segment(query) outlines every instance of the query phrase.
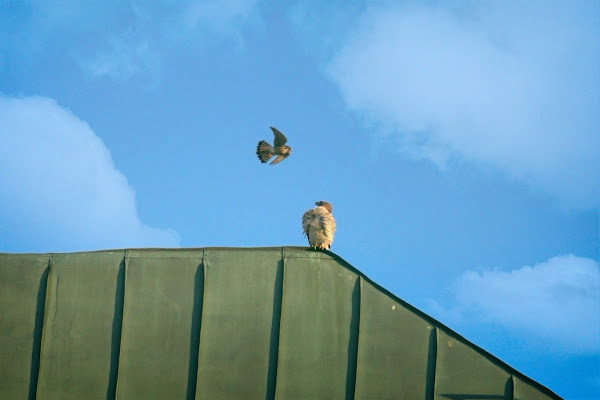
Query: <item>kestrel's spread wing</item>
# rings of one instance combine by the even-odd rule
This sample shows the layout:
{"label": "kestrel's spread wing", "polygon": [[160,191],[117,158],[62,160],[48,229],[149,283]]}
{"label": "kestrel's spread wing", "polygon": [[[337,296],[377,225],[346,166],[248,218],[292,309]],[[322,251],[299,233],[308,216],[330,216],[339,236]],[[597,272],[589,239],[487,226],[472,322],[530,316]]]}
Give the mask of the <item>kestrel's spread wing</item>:
{"label": "kestrel's spread wing", "polygon": [[272,165],[276,164],[282,161],[289,156],[290,153],[286,153],[288,154],[278,155],[273,161],[269,164]]}
{"label": "kestrel's spread wing", "polygon": [[272,130],[274,134],[274,142],[273,147],[279,147],[284,145],[287,141],[287,139],[283,133],[282,133],[277,129],[273,127],[271,127]]}

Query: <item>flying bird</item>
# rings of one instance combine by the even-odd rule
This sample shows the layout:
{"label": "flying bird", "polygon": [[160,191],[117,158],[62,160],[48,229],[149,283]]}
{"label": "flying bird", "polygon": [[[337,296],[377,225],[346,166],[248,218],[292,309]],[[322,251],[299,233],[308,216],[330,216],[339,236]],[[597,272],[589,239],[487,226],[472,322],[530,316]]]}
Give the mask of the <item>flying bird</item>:
{"label": "flying bird", "polygon": [[333,240],[336,229],[336,222],[332,215],[332,207],[330,203],[326,201],[318,201],[314,203],[317,206],[307,211],[303,214],[302,221],[303,232],[307,237],[310,247],[322,250],[326,249],[329,250]]}
{"label": "flying bird", "polygon": [[259,159],[262,163],[266,163],[274,155],[278,156],[269,164],[272,165],[276,164],[282,161],[290,155],[292,148],[286,145],[287,139],[277,128],[270,127],[274,134],[274,142],[272,146],[264,140],[259,141],[257,148],[256,153]]}

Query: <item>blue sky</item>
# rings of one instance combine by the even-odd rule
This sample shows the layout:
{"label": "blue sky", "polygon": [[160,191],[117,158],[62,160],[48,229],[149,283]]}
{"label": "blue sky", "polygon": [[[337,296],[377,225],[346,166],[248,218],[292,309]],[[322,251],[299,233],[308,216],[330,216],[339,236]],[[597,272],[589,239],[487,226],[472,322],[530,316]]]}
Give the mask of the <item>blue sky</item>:
{"label": "blue sky", "polygon": [[[600,2],[408,1],[274,1],[264,0],[84,2],[69,0],[58,3],[39,1],[0,1],[0,252],[50,252],[149,246],[172,247],[305,245],[300,223],[301,214],[317,200],[329,200],[339,226],[332,250],[401,298],[428,313],[524,373],[568,399],[594,399],[600,394]],[[288,136],[293,155],[277,166],[260,165],[254,152],[259,139],[273,140],[268,126],[276,126]]]}

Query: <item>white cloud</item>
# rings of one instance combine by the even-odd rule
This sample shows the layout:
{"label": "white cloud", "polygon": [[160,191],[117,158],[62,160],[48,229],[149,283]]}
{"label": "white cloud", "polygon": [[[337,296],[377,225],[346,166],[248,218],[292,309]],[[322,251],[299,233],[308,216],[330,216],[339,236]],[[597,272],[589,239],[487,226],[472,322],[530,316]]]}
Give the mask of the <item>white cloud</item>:
{"label": "white cloud", "polygon": [[440,2],[371,7],[363,15],[356,31],[348,39],[329,64],[328,73],[339,88],[349,108],[362,113],[397,139],[400,150],[411,157],[431,160],[443,168],[451,160],[460,160],[493,167],[509,176],[549,193],[565,207],[579,209],[594,208],[600,205],[600,27],[597,17],[600,7],[596,2],[578,3],[537,1],[533,2],[471,2],[459,7],[455,3]]}
{"label": "white cloud", "polygon": [[191,2],[185,9],[182,18],[186,26],[190,29],[194,29],[201,25],[209,25],[213,30],[225,34],[238,31],[241,26],[254,14],[260,0],[206,0],[199,2]]}
{"label": "white cloud", "polygon": [[58,7],[55,3],[38,0],[29,0],[15,5],[12,16],[4,17],[0,12],[0,56],[3,52],[16,60],[39,57],[44,49],[55,45],[58,49],[66,50],[85,71],[96,77],[102,76],[119,81],[137,78],[155,84],[160,75],[164,57],[172,47],[182,46],[197,50],[198,44],[215,39],[233,37],[238,47],[241,40],[241,30],[257,17],[259,0],[178,0],[166,2],[158,0],[125,2],[111,0],[91,3],[74,0],[64,0]]}
{"label": "white cloud", "polygon": [[[20,225],[39,241],[37,250],[77,250],[103,248],[151,246],[179,246],[179,236],[174,230],[153,228],[142,223],[137,214],[134,192],[121,172],[115,168],[108,149],[88,125],[51,99],[42,97],[10,98],[0,96],[0,203],[4,221],[11,219]],[[14,229],[18,227],[3,226],[1,230]],[[44,248],[45,244],[53,248]]]}
{"label": "white cloud", "polygon": [[135,38],[133,32],[129,31],[118,37],[113,37],[110,42],[110,49],[97,52],[90,60],[86,60],[86,66],[93,76],[106,76],[117,81],[122,81],[130,79],[135,76],[139,76],[152,83],[156,83],[160,74],[161,65],[160,58],[146,41]]}
{"label": "white cloud", "polygon": [[573,255],[556,256],[535,266],[525,266],[519,269],[507,272],[498,270],[466,271],[455,283],[453,288],[455,304],[447,310],[438,307],[436,313],[460,325],[475,321],[479,323],[499,324],[505,328],[514,332],[527,334],[530,341],[537,347],[578,354],[600,353],[600,271],[598,262],[588,258],[577,257]]}
{"label": "white cloud", "polygon": [[240,33],[244,26],[255,17],[259,0],[206,0],[201,2],[182,0],[168,4],[158,3],[132,3],[131,8],[132,18],[125,27],[120,26],[121,33],[111,35],[109,51],[98,51],[88,65],[93,75],[100,76],[104,75],[116,80],[126,80],[136,76],[142,76],[154,84],[159,79],[162,60],[161,54],[170,48],[181,44],[195,50],[210,37],[234,38],[237,47],[242,41]]}

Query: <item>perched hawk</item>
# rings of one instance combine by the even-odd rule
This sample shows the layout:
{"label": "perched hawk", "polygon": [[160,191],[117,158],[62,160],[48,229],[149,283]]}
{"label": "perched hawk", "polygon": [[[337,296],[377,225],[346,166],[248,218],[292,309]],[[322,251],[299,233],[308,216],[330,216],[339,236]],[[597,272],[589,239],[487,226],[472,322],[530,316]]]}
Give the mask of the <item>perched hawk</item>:
{"label": "perched hawk", "polygon": [[313,249],[329,250],[333,240],[336,227],[336,223],[331,213],[332,211],[332,205],[326,201],[318,201],[315,203],[316,207],[307,211],[303,214],[302,221],[303,233],[307,236],[309,244]]}
{"label": "perched hawk", "polygon": [[280,162],[289,156],[291,152],[291,147],[285,145],[287,139],[280,131],[273,127],[270,127],[274,134],[274,142],[272,146],[264,140],[259,141],[257,148],[256,153],[259,159],[262,163],[266,163],[274,155],[278,156],[269,164],[273,165]]}

